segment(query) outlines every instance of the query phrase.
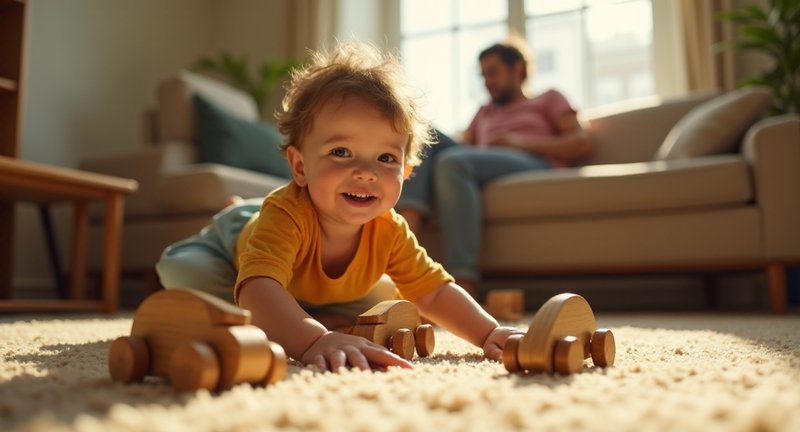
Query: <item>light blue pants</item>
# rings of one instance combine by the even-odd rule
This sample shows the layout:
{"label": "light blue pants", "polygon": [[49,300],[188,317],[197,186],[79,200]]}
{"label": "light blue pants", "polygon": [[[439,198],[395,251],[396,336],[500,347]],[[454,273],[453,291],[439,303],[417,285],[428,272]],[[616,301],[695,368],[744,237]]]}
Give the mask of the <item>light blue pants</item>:
{"label": "light blue pants", "polygon": [[502,176],[523,171],[551,169],[552,165],[544,158],[518,150],[505,148],[477,148],[461,145],[439,133],[440,142],[431,147],[421,165],[415,168],[415,174],[406,183],[396,209],[412,208],[428,216],[433,208],[437,212],[440,223],[445,256],[445,268],[458,279],[479,280],[480,276],[477,264],[481,247],[483,212],[481,190],[488,183]]}
{"label": "light blue pants", "polygon": [[249,199],[243,203],[229,206],[214,215],[210,225],[206,226],[197,234],[167,247],[156,265],[156,271],[163,286],[168,289],[187,288],[199,290],[232,302],[234,286],[237,278],[237,272],[234,264],[235,248],[239,233],[255,212],[259,211],[263,198]]}
{"label": "light blue pants", "polygon": [[[233,291],[238,276],[234,264],[236,243],[240,232],[255,212],[259,211],[263,198],[257,198],[229,206],[213,216],[211,224],[205,227],[197,234],[168,246],[164,251],[155,268],[161,283],[166,289],[187,288],[203,291],[233,303]],[[396,288],[389,278],[385,276],[376,283],[365,297],[351,302],[322,305],[315,305],[299,301],[300,306],[313,317],[319,314],[337,315],[354,322],[356,317],[381,301],[398,298]]]}

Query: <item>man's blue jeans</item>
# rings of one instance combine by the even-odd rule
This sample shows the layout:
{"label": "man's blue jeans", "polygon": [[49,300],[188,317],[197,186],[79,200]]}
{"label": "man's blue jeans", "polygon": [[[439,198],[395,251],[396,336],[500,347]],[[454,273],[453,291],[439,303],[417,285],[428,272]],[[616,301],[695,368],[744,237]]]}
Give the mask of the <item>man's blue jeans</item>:
{"label": "man's blue jeans", "polygon": [[445,268],[457,278],[477,281],[480,277],[477,264],[481,247],[483,212],[481,192],[485,185],[498,177],[519,172],[552,168],[550,162],[543,158],[520,150],[505,148],[478,148],[458,144],[438,131],[439,142],[429,149],[421,165],[415,168],[414,173],[405,184],[397,209],[414,209],[427,216],[434,208],[439,217],[445,253]]}

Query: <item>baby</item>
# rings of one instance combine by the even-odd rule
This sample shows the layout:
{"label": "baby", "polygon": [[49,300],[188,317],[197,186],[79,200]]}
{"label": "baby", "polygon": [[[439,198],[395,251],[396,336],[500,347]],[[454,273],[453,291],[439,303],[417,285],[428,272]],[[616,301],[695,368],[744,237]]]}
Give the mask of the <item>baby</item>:
{"label": "baby", "polygon": [[[411,363],[365,338],[330,330],[354,322],[356,316],[382,300],[401,298],[413,302],[422,316],[482,349],[486,357],[500,361],[505,341],[520,330],[499,326],[418,243],[404,219],[393,210],[404,183],[430,140],[430,126],[419,117],[415,101],[405,84],[401,67],[395,58],[362,43],[341,43],[329,53],[316,53],[305,68],[294,73],[278,117],[279,129],[288,138],[283,148],[292,173],[292,181],[268,195],[258,209],[247,203],[232,204],[214,218],[214,223],[195,236],[167,248],[156,268],[165,287],[204,289],[204,285],[233,287],[233,300],[241,307],[252,311],[252,322],[264,330],[270,339],[282,345],[289,356],[322,369],[336,371],[347,366],[364,369],[394,366],[412,368]],[[391,278],[397,290],[375,288],[383,274]]]}

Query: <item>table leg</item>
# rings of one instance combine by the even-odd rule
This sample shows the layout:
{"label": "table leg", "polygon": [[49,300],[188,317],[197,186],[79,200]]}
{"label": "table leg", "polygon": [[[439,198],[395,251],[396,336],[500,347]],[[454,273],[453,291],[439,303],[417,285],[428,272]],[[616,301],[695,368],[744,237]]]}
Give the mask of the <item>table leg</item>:
{"label": "table leg", "polygon": [[88,231],[89,219],[88,202],[84,201],[76,201],[74,209],[72,260],[72,269],[70,283],[70,298],[74,300],[84,299],[85,295],[85,285],[87,264],[86,261],[86,246],[88,242]]}
{"label": "table leg", "polygon": [[40,204],[38,207],[43,230],[44,231],[53,277],[56,287],[58,298],[65,299],[69,298],[68,288],[65,282],[58,250],[56,238],[51,216],[49,204]]}
{"label": "table leg", "polygon": [[15,231],[15,207],[13,202],[2,202],[0,205],[0,299],[10,299],[13,293],[12,284],[12,279],[14,263]]}
{"label": "table leg", "polygon": [[121,231],[123,219],[124,205],[124,196],[120,193],[113,193],[105,201],[104,230],[104,262],[102,295],[105,313],[114,313],[118,307],[119,287],[119,258],[121,251]]}

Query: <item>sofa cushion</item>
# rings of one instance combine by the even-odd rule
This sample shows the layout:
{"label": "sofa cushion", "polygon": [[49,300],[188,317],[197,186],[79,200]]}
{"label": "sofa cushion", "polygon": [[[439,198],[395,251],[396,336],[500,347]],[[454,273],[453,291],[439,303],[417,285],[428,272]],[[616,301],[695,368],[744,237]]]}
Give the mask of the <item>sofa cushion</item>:
{"label": "sofa cushion", "polygon": [[716,96],[717,92],[696,92],[683,97],[661,100],[655,97],[581,110],[580,117],[594,145],[594,151],[587,159],[579,161],[578,165],[584,166],[588,165],[613,164],[650,161],[674,125],[692,109]]}
{"label": "sofa cushion", "polygon": [[257,108],[252,98],[243,92],[223,82],[206,77],[198,74],[183,70],[159,84],[157,88],[158,138],[163,141],[175,140],[195,142],[192,98],[194,94],[200,94],[236,117],[247,120],[257,120],[259,116]]}
{"label": "sofa cushion", "polygon": [[276,177],[238,168],[217,164],[194,164],[172,170],[164,175],[161,180],[156,199],[160,215],[187,215],[203,213],[212,214],[222,209],[227,199],[232,195],[236,195],[246,198],[264,197],[273,190],[287,183],[286,179]]}
{"label": "sofa cushion", "polygon": [[283,139],[275,127],[259,120],[253,121],[238,118],[230,114],[200,94],[195,94],[194,98],[196,135],[200,154],[200,161],[204,163],[217,163],[255,171],[287,179],[291,177],[291,172],[287,161],[280,149]]}
{"label": "sofa cushion", "polygon": [[740,140],[749,127],[762,117],[772,102],[772,94],[770,88],[755,86],[741,88],[717,97],[694,108],[678,121],[671,130],[656,153],[655,160],[667,160],[734,152]]}
{"label": "sofa cushion", "polygon": [[717,155],[700,158],[607,165],[599,165],[550,171],[534,171],[505,176],[487,185],[483,192],[485,219],[493,221],[531,218],[645,211],[655,211],[720,206],[749,202],[753,194],[748,164],[740,155]]}

